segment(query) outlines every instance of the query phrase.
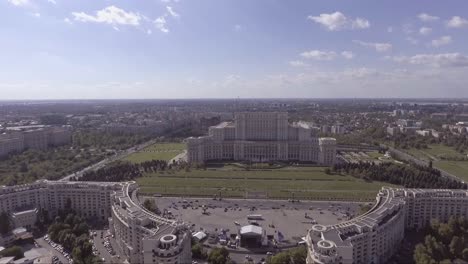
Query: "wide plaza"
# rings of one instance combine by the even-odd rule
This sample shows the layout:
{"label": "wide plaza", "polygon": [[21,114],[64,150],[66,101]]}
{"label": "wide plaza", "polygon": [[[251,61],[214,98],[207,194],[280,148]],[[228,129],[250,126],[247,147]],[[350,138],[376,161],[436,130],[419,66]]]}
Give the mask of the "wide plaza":
{"label": "wide plaza", "polygon": [[[153,199],[161,212],[168,212],[177,219],[181,219],[192,226],[193,232],[202,231],[209,234],[216,234],[223,230],[229,230],[228,234],[237,234],[241,227],[253,223],[246,218],[249,215],[261,215],[262,220],[256,220],[254,224],[258,225],[266,231],[266,235],[275,236],[279,231],[284,235],[283,246],[287,246],[296,245],[311,227],[313,223],[326,224],[335,224],[346,220],[355,216],[359,213],[360,203],[348,202],[313,201],[298,201],[250,199],[228,199],[216,200],[208,198],[157,197],[140,197],[140,200]],[[204,213],[204,206],[206,210]]]}

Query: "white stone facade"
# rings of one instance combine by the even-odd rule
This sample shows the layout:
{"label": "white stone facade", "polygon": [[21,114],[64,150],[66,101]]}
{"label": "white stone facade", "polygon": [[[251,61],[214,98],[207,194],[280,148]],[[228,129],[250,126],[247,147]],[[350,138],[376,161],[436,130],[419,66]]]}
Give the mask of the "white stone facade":
{"label": "white stone facade", "polygon": [[370,211],[349,221],[335,225],[326,226],[320,225],[314,225],[307,235],[308,252],[307,263],[326,264],[376,264],[385,263],[397,252],[405,234],[405,229],[421,229],[428,225],[433,218],[442,221],[447,221],[452,216],[468,216],[468,191],[464,190],[420,189],[396,189],[383,187],[376,197],[377,202]]}
{"label": "white stone facade", "polygon": [[194,163],[200,163],[210,160],[247,160],[256,162],[261,161],[293,161],[314,162],[326,165],[331,165],[335,163],[336,149],[336,140],[333,138],[318,138],[318,129],[314,128],[303,122],[298,122],[292,124],[288,123],[288,114],[281,112],[244,112],[246,113],[236,113],[234,122],[224,122],[216,126],[210,127],[208,136],[187,139],[188,157],[188,161]]}

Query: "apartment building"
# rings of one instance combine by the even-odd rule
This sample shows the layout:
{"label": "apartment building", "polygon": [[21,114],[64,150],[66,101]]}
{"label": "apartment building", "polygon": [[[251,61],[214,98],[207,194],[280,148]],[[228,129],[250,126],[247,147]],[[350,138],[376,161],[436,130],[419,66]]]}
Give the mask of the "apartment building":
{"label": "apartment building", "polygon": [[376,203],[371,210],[364,214],[346,222],[335,225],[313,225],[306,238],[309,251],[306,263],[327,264],[337,263],[346,264],[363,264],[372,263],[376,264],[385,263],[392,257],[399,248],[407,229],[421,229],[428,225],[433,218],[442,221],[447,221],[452,216],[468,216],[468,191],[464,190],[420,189],[397,189],[383,187],[376,197]]}
{"label": "apartment building", "polygon": [[4,186],[0,187],[0,211],[9,212],[12,216],[12,220],[15,226],[21,226],[21,222],[28,221],[24,219],[34,219],[33,214],[39,212],[36,210],[41,208],[47,210],[50,217],[57,215],[59,210],[63,209],[68,200],[70,200],[72,208],[80,215],[87,218],[92,218],[103,221],[111,216],[110,209],[111,203],[110,196],[116,188],[120,188],[118,183],[60,182],[41,180],[31,184],[12,186]]}
{"label": "apartment building", "polygon": [[331,165],[335,163],[336,149],[336,140],[333,138],[318,138],[318,129],[313,128],[304,122],[288,123],[288,114],[284,112],[244,112],[235,114],[234,122],[224,122],[216,126],[210,127],[208,136],[187,139],[188,159],[189,162],[200,163],[209,160],[245,160],[258,162],[267,161],[292,161],[315,162],[327,165]]}
{"label": "apartment building", "polygon": [[70,144],[72,140],[72,133],[69,129],[61,127],[50,127],[43,126],[39,127],[28,127],[10,128],[11,133],[0,135],[0,158],[14,152],[21,152],[27,149],[38,149],[42,150],[46,149],[50,146],[58,146],[68,144]]}
{"label": "apartment building", "polygon": [[20,133],[13,133],[11,134],[0,134],[0,157],[2,157],[6,156],[10,153],[16,152],[20,152],[24,150],[24,136]]}
{"label": "apartment building", "polygon": [[[40,209],[46,209],[50,218],[55,217],[69,202],[72,209],[79,215],[85,218],[104,221],[108,220],[110,229],[115,236],[118,243],[130,263],[140,263],[191,264],[191,234],[187,225],[180,221],[170,220],[160,217],[144,209],[139,202],[137,196],[137,185],[133,182],[125,183],[103,182],[64,182],[41,180],[31,184],[12,186],[0,186],[0,211],[9,212],[14,227],[32,227],[35,223]],[[0,247],[10,242],[6,236],[0,238]]]}
{"label": "apartment building", "polygon": [[148,211],[140,204],[136,195],[137,187],[136,183],[125,183],[123,188],[112,195],[113,202],[112,209],[112,217],[109,224],[111,233],[115,235],[117,243],[127,257],[130,263],[187,264],[191,264],[191,234],[187,225],[180,221],[170,220],[160,217]]}

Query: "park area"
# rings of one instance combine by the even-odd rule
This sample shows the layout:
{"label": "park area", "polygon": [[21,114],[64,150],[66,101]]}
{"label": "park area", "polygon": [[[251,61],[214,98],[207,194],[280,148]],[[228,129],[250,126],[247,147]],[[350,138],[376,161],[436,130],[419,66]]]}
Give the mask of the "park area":
{"label": "park area", "polygon": [[157,143],[131,154],[124,159],[133,163],[140,163],[145,161],[156,160],[164,160],[169,161],[184,151],[186,147],[184,143]]}
{"label": "park area", "polygon": [[[466,181],[468,180],[468,161],[459,160],[455,160],[465,158],[467,154],[462,154],[451,147],[440,144],[433,144],[429,145],[427,149],[415,149],[415,148],[408,150],[409,154],[410,154],[422,160],[428,161],[432,161],[434,167],[438,168],[454,175]],[[441,157],[450,157],[456,159],[454,160],[445,160]]]}
{"label": "park area", "polygon": [[343,200],[366,201],[374,200],[377,192],[383,186],[393,186],[389,184],[380,182],[368,182],[351,176],[331,175],[325,173],[326,167],[294,167],[290,166],[278,169],[265,170],[243,169],[228,165],[223,167],[203,169],[195,169],[149,173],[137,179],[140,188],[140,193],[151,195],[157,194],[179,196],[200,196],[208,197],[216,195],[226,197],[243,198],[247,196],[253,198],[294,199],[327,200]]}

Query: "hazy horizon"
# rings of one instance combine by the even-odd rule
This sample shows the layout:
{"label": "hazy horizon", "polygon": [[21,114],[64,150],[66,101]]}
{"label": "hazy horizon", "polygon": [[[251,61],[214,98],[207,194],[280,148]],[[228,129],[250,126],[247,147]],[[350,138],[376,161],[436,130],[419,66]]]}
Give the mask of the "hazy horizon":
{"label": "hazy horizon", "polygon": [[462,0],[421,2],[395,1],[314,1],[300,0],[292,2],[275,0],[265,1],[231,0],[221,1],[212,0],[190,1],[184,0],[122,1],[0,0],[0,14],[4,21],[0,31],[0,54],[4,62],[0,67],[0,100],[36,100],[215,99],[335,99],[463,99],[468,97],[468,2]]}

